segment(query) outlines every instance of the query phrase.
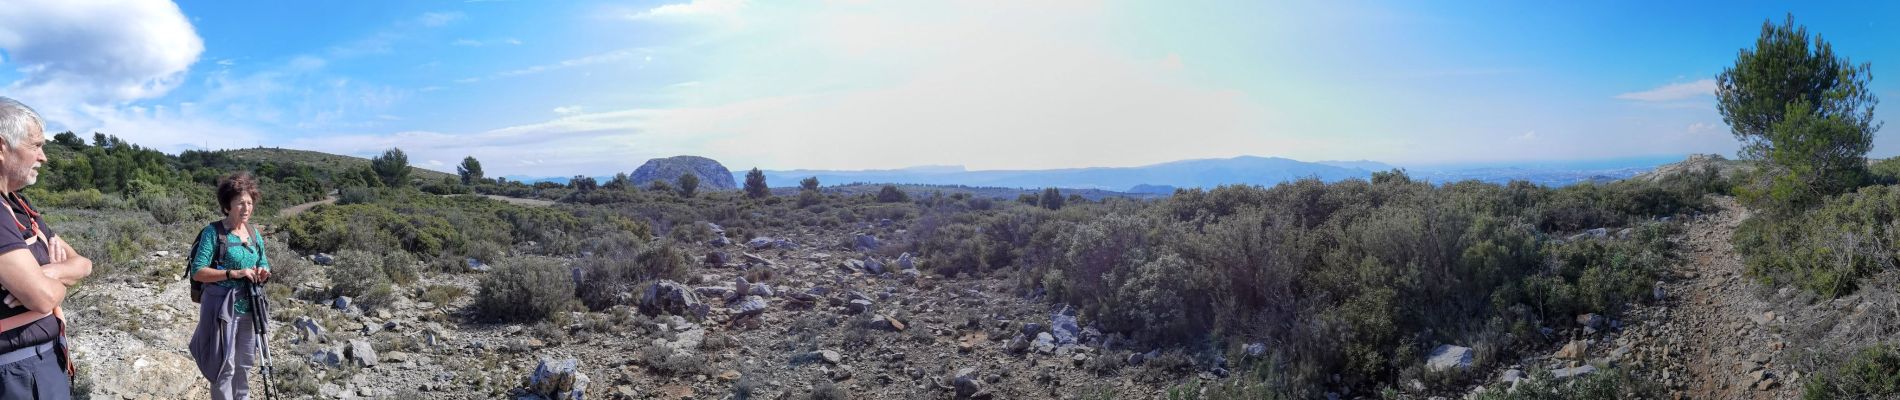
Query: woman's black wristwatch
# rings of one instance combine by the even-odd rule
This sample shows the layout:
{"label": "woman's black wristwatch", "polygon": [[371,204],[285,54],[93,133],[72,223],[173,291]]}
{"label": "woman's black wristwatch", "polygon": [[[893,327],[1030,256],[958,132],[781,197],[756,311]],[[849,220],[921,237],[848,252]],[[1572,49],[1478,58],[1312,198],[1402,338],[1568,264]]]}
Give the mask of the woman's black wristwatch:
{"label": "woman's black wristwatch", "polygon": [[230,280],[234,278],[232,276],[231,270],[225,270],[226,280]]}

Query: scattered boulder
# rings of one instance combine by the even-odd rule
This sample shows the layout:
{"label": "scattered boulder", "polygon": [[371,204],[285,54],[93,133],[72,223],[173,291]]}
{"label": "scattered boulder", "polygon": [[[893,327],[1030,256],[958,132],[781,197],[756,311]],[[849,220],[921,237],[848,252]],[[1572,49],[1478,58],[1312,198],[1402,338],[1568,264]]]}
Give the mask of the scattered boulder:
{"label": "scattered boulder", "polygon": [[335,309],[346,311],[350,310],[353,303],[351,298],[348,296],[339,296],[332,303]]}
{"label": "scattered boulder", "polygon": [[748,295],[735,307],[733,309],[737,317],[747,317],[756,316],[764,313],[769,306],[763,297],[755,295]]}
{"label": "scattered boulder", "polygon": [[773,238],[767,237],[756,237],[746,242],[747,247],[756,250],[771,249],[776,242]]}
{"label": "scattered boulder", "polygon": [[871,275],[882,275],[885,271],[884,264],[874,258],[867,258],[862,264],[864,272]]}
{"label": "scattered boulder", "polygon": [[530,376],[527,388],[530,394],[551,400],[581,400],[589,380],[578,368],[579,363],[577,359],[554,360],[543,358]]}
{"label": "scattered boulder", "polygon": [[704,263],[708,265],[718,266],[728,264],[731,260],[730,256],[726,253],[722,251],[713,251],[707,253],[704,258]]}
{"label": "scattered boulder", "polygon": [[330,368],[336,368],[342,366],[344,358],[343,351],[335,347],[323,348],[313,351],[309,358],[310,362],[322,366]]}
{"label": "scattered boulder", "polygon": [[1469,369],[1473,362],[1473,353],[1471,348],[1446,344],[1441,344],[1428,354],[1427,368],[1434,371],[1440,371],[1452,369]]}
{"label": "scattered boulder", "polygon": [[715,235],[724,236],[726,232],[723,227],[715,223],[711,222],[706,222],[709,231]]}
{"label": "scattered boulder", "polygon": [[375,367],[378,363],[378,357],[371,344],[366,340],[357,339],[349,341],[345,355],[352,364],[358,367]]}
{"label": "scattered boulder", "polygon": [[794,358],[793,363],[821,362],[828,364],[833,365],[838,365],[842,363],[842,354],[833,350],[817,350],[800,355]]}
{"label": "scattered boulder", "polygon": [[1054,313],[1051,318],[1051,324],[1050,329],[1057,344],[1074,344],[1078,342],[1080,330],[1073,309],[1066,307]]}
{"label": "scattered boulder", "polygon": [[1031,346],[1030,342],[1024,336],[1019,334],[1011,338],[1005,345],[1005,350],[1012,354],[1019,354],[1028,350]]}
{"label": "scattered boulder", "polygon": [[870,328],[882,330],[900,332],[907,329],[906,324],[892,317],[881,315],[874,315]]}
{"label": "scattered boulder", "polygon": [[982,382],[976,373],[976,369],[967,367],[959,370],[953,378],[952,385],[958,398],[972,398],[982,391]]}
{"label": "scattered boulder", "polygon": [[306,316],[296,318],[293,324],[293,328],[298,334],[297,342],[309,342],[320,343],[327,342],[327,331],[313,319]]}
{"label": "scattered boulder", "polygon": [[1260,357],[1264,355],[1267,349],[1265,343],[1250,343],[1245,346],[1244,350],[1249,357]]}
{"label": "scattered boulder", "polygon": [[1049,332],[1042,332],[1037,334],[1036,338],[1032,346],[1037,353],[1050,354],[1055,353],[1056,347],[1055,339]]}
{"label": "scattered boulder", "polygon": [[771,297],[775,296],[775,292],[770,285],[763,283],[754,283],[756,284],[751,284],[747,294],[756,296]]}
{"label": "scattered boulder", "polygon": [[1518,382],[1526,379],[1526,376],[1522,370],[1516,369],[1511,369],[1504,372],[1500,381],[1504,383],[1512,385],[1514,387]]}
{"label": "scattered boulder", "polygon": [[878,240],[875,236],[868,234],[861,233],[855,236],[855,248],[858,250],[877,250],[880,244]]}
{"label": "scattered boulder", "polygon": [[757,255],[749,253],[742,253],[742,258],[749,264],[757,264],[769,266],[774,266],[776,263]]}
{"label": "scattered boulder", "polygon": [[318,253],[311,256],[311,261],[316,264],[322,266],[330,266],[334,264],[335,259],[332,255],[325,253]]}
{"label": "scattered boulder", "polygon": [[731,245],[731,240],[723,235],[721,235],[709,241],[708,240],[708,245],[715,248],[729,246]]}
{"label": "scattered boulder", "polygon": [[1551,371],[1552,375],[1555,379],[1562,380],[1585,375],[1596,372],[1597,368],[1591,365],[1584,365],[1576,367],[1556,369]]}
{"label": "scattered boulder", "polygon": [[696,314],[703,317],[703,314],[697,314],[697,310],[702,309],[702,305],[694,290],[682,284],[669,280],[660,280],[648,286],[639,301],[639,308],[641,312],[650,315],[668,314],[673,315],[683,315]]}
{"label": "scattered boulder", "polygon": [[846,308],[849,313],[854,314],[858,314],[863,313],[871,309],[873,305],[871,301],[864,299],[855,299],[846,303]]}
{"label": "scattered boulder", "polygon": [[915,261],[910,253],[906,252],[901,254],[895,263],[901,270],[912,270],[916,269]]}

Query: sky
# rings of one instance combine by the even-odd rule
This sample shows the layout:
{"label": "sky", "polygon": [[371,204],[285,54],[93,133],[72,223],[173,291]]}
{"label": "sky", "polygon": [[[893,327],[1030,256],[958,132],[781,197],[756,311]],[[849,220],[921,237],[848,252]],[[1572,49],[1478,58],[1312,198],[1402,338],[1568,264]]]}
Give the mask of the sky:
{"label": "sky", "polygon": [[[630,171],[649,158],[685,155],[711,156],[733,169],[881,169],[956,164],[980,170],[1144,165],[1177,160],[1254,155],[1310,160],[1374,160],[1402,166],[1639,158],[1700,153],[1734,154],[1739,146],[1715,109],[1714,77],[1758,37],[1763,23],[1790,15],[1856,63],[1872,63],[1875,95],[1900,100],[1899,3],[1800,2],[1242,1],[748,1],[744,0],[600,1],[329,1],[11,0],[0,11],[0,95],[20,99],[46,116],[49,131],[104,132],[159,151],[283,147],[368,157],[400,147],[415,166],[449,172],[463,157],[476,157],[490,176],[598,176]],[[1900,156],[1900,124],[1876,135],[1872,157]],[[1900,110],[1877,107],[1878,120],[1900,120]]]}

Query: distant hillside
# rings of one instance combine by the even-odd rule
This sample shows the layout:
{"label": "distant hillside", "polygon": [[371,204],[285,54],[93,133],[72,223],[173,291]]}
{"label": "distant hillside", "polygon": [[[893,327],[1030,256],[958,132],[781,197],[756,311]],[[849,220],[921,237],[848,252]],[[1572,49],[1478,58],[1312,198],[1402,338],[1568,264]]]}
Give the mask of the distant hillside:
{"label": "distant hillside", "polygon": [[[249,149],[226,150],[220,152],[234,159],[242,161],[283,163],[297,165],[306,165],[318,170],[332,173],[349,169],[367,167],[371,164],[369,159],[313,151],[277,148],[247,148]],[[459,178],[455,175],[411,166],[411,177],[422,182],[437,182],[444,178]]]}
{"label": "distant hillside", "polygon": [[[651,159],[632,172],[631,179],[636,186],[644,186],[655,180],[665,181],[670,184],[684,174],[689,173],[696,174],[700,178],[699,186],[700,190],[732,190],[738,187],[735,183],[734,173],[715,160],[703,157],[682,155],[673,157]],[[741,174],[737,179],[744,179]]]}
{"label": "distant hillside", "polygon": [[1631,179],[1648,182],[1657,182],[1671,176],[1713,169],[1723,179],[1730,179],[1739,174],[1753,170],[1755,166],[1744,160],[1729,160],[1720,155],[1714,154],[1696,154],[1690,156],[1683,161],[1660,166],[1650,171],[1631,177]]}

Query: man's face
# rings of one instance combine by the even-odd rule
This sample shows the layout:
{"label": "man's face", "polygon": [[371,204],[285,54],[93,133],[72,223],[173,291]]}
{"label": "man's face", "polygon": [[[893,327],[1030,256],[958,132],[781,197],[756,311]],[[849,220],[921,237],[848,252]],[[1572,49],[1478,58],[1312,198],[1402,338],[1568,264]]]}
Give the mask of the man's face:
{"label": "man's face", "polygon": [[7,191],[17,191],[35,183],[37,179],[37,170],[45,160],[44,151],[45,139],[41,128],[34,128],[28,132],[24,142],[17,145],[7,144],[4,150],[4,159],[0,159],[0,170],[6,175],[8,186]]}

